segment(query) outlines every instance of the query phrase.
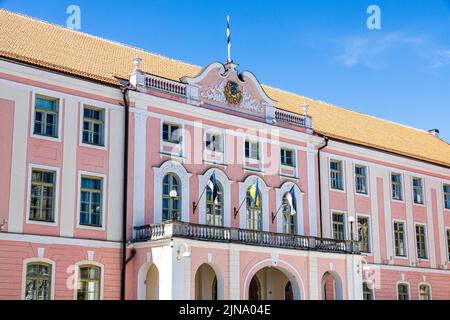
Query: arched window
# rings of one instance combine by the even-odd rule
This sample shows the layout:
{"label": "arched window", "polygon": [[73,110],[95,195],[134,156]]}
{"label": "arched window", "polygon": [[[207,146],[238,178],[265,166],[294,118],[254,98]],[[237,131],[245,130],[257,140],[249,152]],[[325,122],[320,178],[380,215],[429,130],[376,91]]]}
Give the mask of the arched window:
{"label": "arched window", "polygon": [[261,287],[256,275],[252,278],[252,279],[249,286],[249,300],[261,300]]}
{"label": "arched window", "polygon": [[[179,178],[174,173],[170,173],[165,175],[163,181],[162,204],[162,220],[181,220],[181,186]],[[177,191],[172,193],[171,191]]]}
{"label": "arched window", "polygon": [[25,300],[50,300],[51,296],[51,283],[52,265],[45,263],[38,262],[36,263],[31,263],[27,264],[26,276],[25,289]]}
{"label": "arched window", "polygon": [[247,189],[246,199],[247,213],[247,221],[248,229],[255,230],[262,230],[262,198],[261,193],[259,190],[258,195],[259,201],[255,202],[252,198],[250,191],[251,187]]}
{"label": "arched window", "polygon": [[289,280],[285,286],[285,300],[294,300],[293,297],[293,291],[292,286],[290,281]]}
{"label": "arched window", "polygon": [[222,185],[217,180],[216,183],[218,190],[217,202],[215,204],[213,197],[213,193],[209,187],[206,187],[206,224],[210,225],[219,226],[223,226],[223,190]]}
{"label": "arched window", "polygon": [[426,284],[421,284],[419,287],[419,299],[422,300],[430,300],[430,286]]}
{"label": "arched window", "polygon": [[283,197],[283,201],[282,210],[283,216],[282,214],[283,219],[282,232],[286,234],[296,234],[297,217],[297,213],[295,214],[291,214],[291,207],[287,199],[287,194],[289,193],[285,193]]}
{"label": "arched window", "polygon": [[100,267],[90,265],[79,266],[79,272],[77,292],[77,300],[100,300],[100,281],[101,271]]}

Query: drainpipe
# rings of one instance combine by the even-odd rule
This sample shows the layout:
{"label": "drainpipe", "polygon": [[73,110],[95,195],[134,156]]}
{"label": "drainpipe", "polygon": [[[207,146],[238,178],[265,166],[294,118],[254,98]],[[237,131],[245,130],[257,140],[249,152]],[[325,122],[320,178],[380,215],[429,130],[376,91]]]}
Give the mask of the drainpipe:
{"label": "drainpipe", "polygon": [[[127,202],[128,184],[128,159],[129,147],[128,143],[129,139],[129,104],[128,93],[129,87],[123,86],[120,88],[122,93],[125,110],[124,125],[124,141],[123,178],[124,176],[123,185],[123,204],[122,237],[121,278],[121,286],[120,299],[125,301],[125,297],[126,271],[126,265],[129,260],[127,261],[126,257],[127,249],[127,208],[128,200]],[[131,258],[134,257],[133,252]]]}
{"label": "drainpipe", "polygon": [[323,238],[323,234],[322,209],[322,195],[321,178],[321,174],[320,155],[320,151],[328,146],[328,142],[329,138],[325,136],[324,135],[324,140],[325,144],[318,149],[318,179],[319,195],[318,193],[319,199],[319,209],[320,217],[319,215],[320,221],[320,237]]}

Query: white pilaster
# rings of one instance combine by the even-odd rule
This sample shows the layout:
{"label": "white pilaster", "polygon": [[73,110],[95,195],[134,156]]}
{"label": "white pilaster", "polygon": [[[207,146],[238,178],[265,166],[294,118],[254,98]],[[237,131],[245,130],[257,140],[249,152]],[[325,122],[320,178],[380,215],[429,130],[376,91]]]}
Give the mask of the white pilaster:
{"label": "white pilaster", "polygon": [[313,148],[311,144],[307,147],[307,170],[308,192],[308,198],[309,218],[309,222],[310,236],[318,236],[317,213],[318,215],[317,206],[317,201],[316,196],[317,192],[316,187],[316,157],[317,151]]}

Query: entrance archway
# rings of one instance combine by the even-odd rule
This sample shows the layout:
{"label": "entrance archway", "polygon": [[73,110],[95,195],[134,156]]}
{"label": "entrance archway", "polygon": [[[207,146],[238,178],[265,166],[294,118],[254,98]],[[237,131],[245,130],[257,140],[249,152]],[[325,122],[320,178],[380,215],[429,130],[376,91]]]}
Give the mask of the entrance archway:
{"label": "entrance archway", "polygon": [[298,286],[293,277],[283,270],[277,267],[264,267],[254,274],[249,284],[248,293],[248,300],[289,300],[300,299],[300,291]]}
{"label": "entrance archway", "polygon": [[146,279],[146,299],[149,300],[159,300],[159,272],[155,264],[152,264],[148,270],[147,272]]}
{"label": "entrance archway", "polygon": [[205,263],[200,266],[197,271],[195,275],[195,300],[218,300],[218,285],[217,276],[213,268],[209,265]]}
{"label": "entrance archway", "polygon": [[322,300],[342,300],[343,298],[342,280],[336,272],[326,271],[322,277],[321,283],[322,293]]}

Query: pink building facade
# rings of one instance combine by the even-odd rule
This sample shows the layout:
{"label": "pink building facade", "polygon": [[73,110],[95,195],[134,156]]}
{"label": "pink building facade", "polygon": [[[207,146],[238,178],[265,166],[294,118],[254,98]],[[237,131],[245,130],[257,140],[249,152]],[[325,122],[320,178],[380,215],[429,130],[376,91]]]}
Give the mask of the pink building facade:
{"label": "pink building facade", "polygon": [[[295,113],[278,109],[251,72],[238,73],[234,63],[211,63],[193,77],[186,76],[174,81],[141,71],[140,59],[134,59],[135,67],[126,84],[127,89],[36,67],[3,58],[0,62],[0,171],[0,299],[297,299],[301,300],[334,299],[450,299],[450,168],[403,156],[336,140],[314,133],[314,121],[306,106]],[[215,199],[208,183],[214,175],[219,196]],[[255,202],[250,191],[257,182],[259,195]],[[287,201],[290,191],[295,195],[295,209]]]}

